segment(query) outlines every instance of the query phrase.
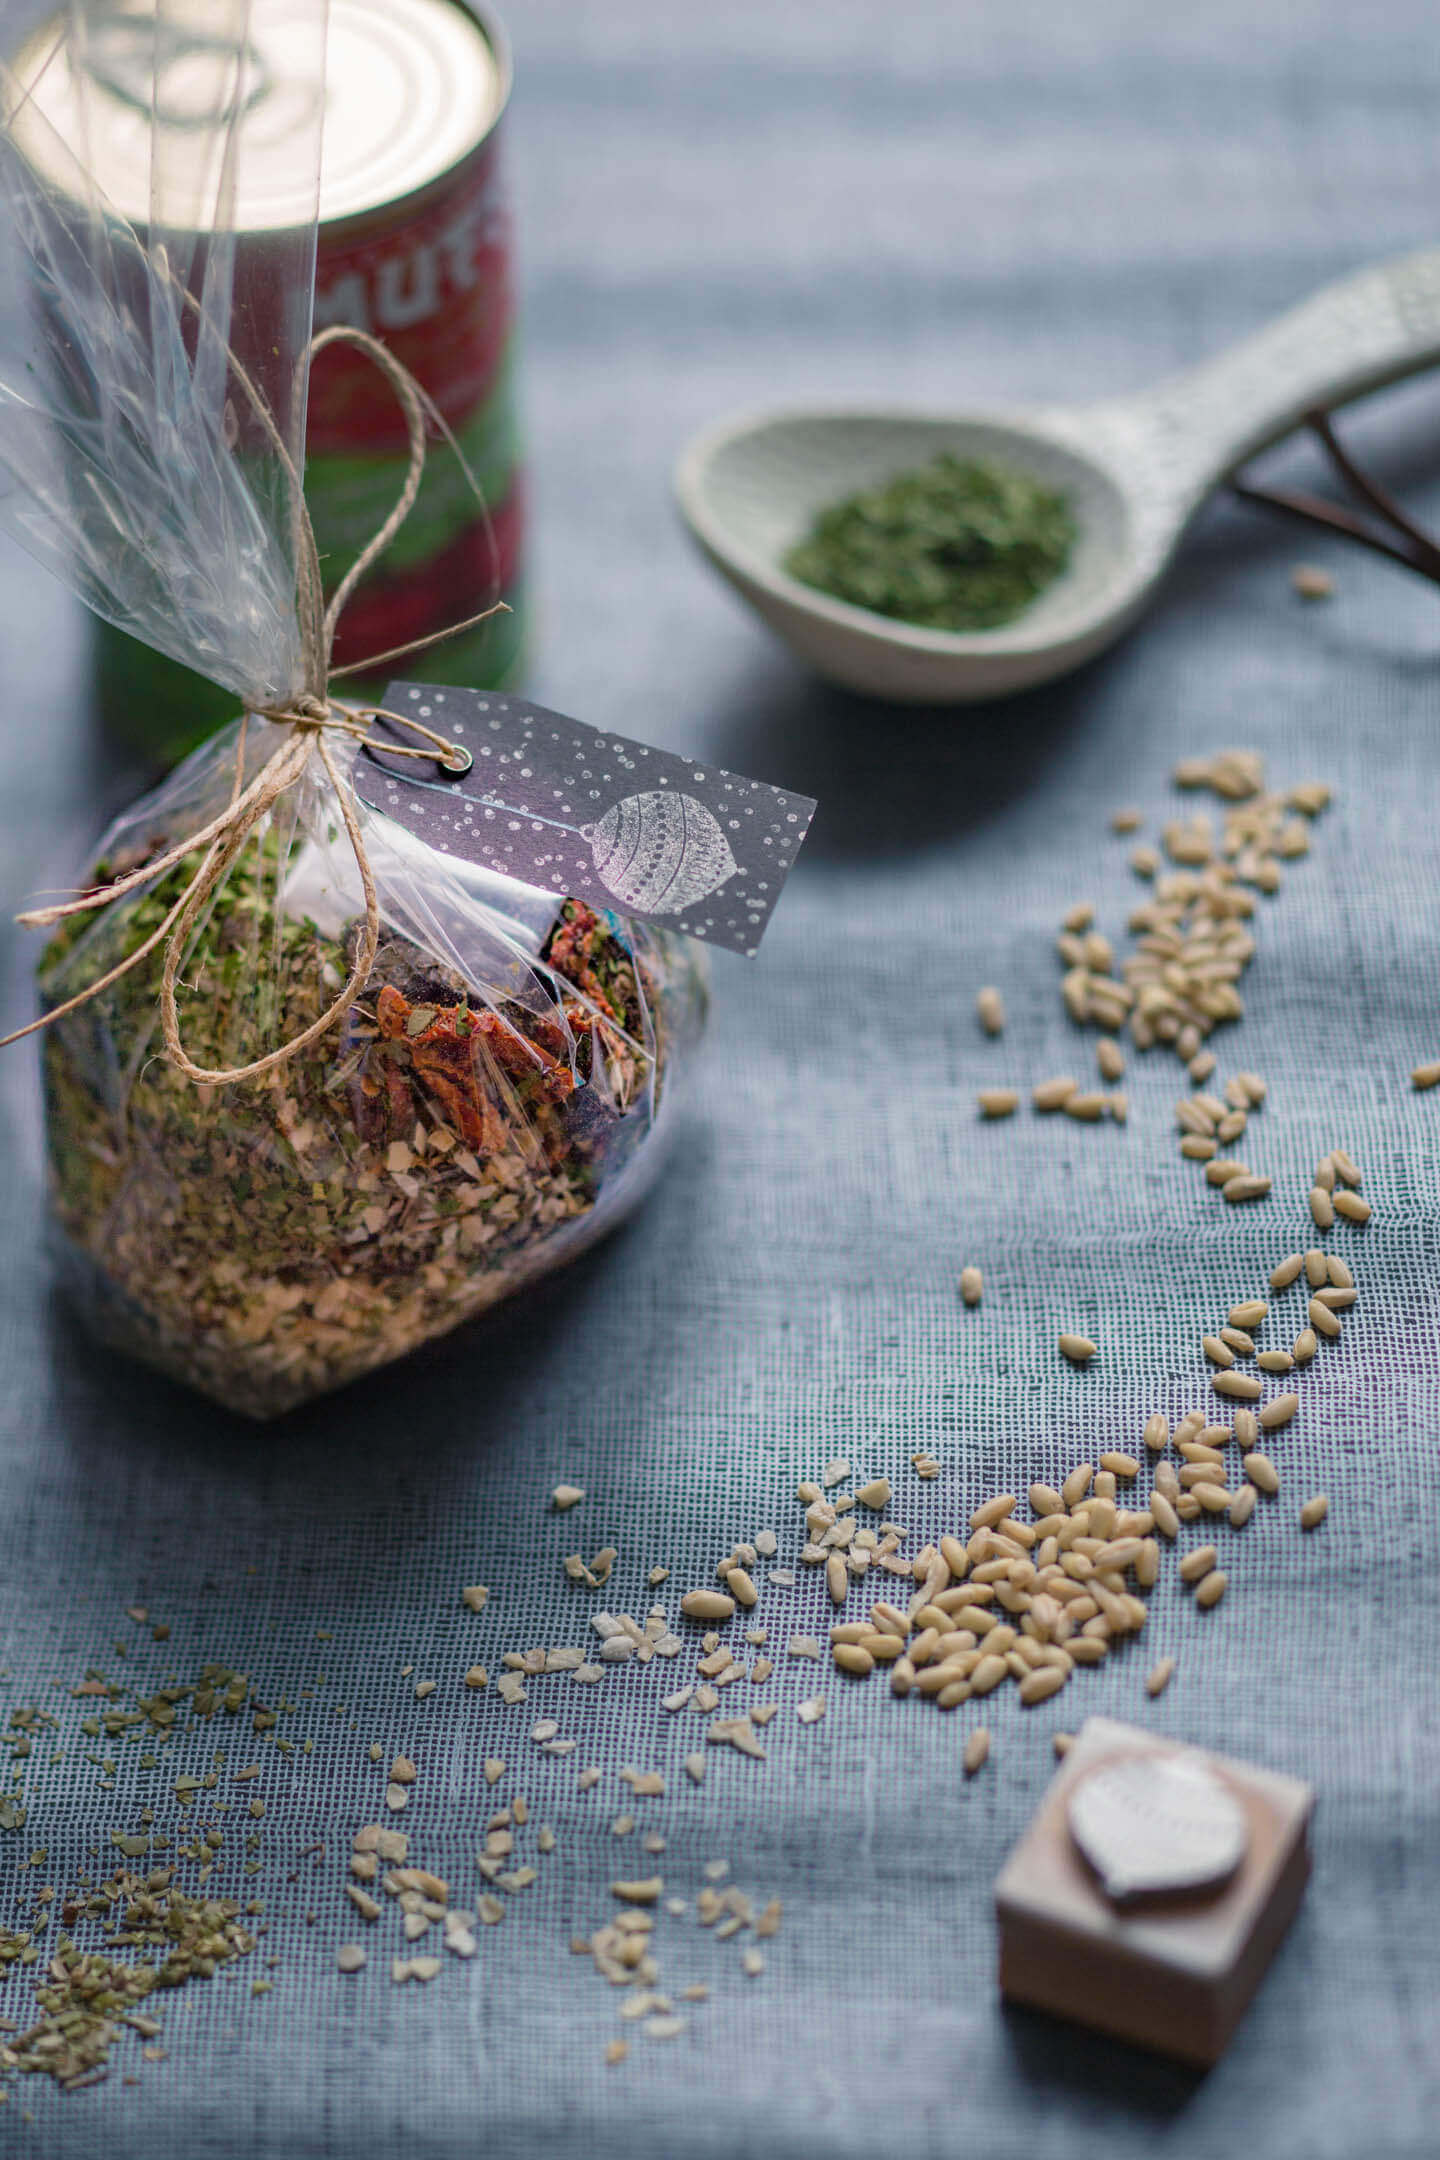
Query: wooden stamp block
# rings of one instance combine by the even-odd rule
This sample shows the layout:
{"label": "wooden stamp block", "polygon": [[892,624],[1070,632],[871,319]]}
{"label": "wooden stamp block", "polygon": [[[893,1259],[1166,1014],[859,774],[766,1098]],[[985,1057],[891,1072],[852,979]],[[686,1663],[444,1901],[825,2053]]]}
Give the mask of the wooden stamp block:
{"label": "wooden stamp block", "polygon": [[1314,1802],[1313,1790],[1296,1780],[1192,1748],[1142,1729],[1095,1716],[1085,1723],[996,1883],[1001,1989],[1006,1996],[1200,2065],[1213,2064],[1228,2043],[1300,1903],[1310,1867],[1308,1828]]}

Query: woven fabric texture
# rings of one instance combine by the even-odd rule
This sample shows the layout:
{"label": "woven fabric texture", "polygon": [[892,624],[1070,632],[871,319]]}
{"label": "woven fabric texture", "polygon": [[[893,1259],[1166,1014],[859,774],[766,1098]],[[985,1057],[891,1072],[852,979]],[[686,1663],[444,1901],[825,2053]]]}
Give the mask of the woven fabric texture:
{"label": "woven fabric texture", "polygon": [[[554,3],[522,17],[513,143],[524,224],[543,650],[533,686],[550,704],[818,795],[820,818],[758,961],[718,963],[712,1028],[667,1178],[635,1222],[573,1269],[459,1338],[273,1429],[245,1425],[89,1347],[52,1294],[43,1247],[33,1063],[7,1052],[0,1442],[0,1716],[32,1704],[56,1720],[11,1767],[29,1816],[0,1840],[0,1921],[114,1861],[111,1832],[223,1830],[214,1886],[265,1904],[257,1953],[163,2003],[163,2062],[126,2036],[103,2087],[67,2096],[31,2077],[0,2108],[0,2149],[57,2160],[557,2153],[632,2160],[1107,2153],[1415,2160],[1435,2149],[1440,1692],[1431,1578],[1440,1404],[1440,1097],[1411,1094],[1409,1066],[1440,1053],[1440,836],[1434,593],[1397,570],[1219,505],[1205,514],[1149,623],[1078,680],[988,711],[891,712],[805,678],[684,551],[665,497],[667,462],[692,428],[726,406],[786,397],[946,403],[1101,396],[1184,363],[1364,258],[1426,243],[1440,198],[1437,56],[1428,8],[1398,0],[1381,30],[1344,9],[1019,6],[684,10]],[[800,1567],[796,1484],[837,1456],[894,1482],[889,1512],[917,1545],[973,1510],[1210,1400],[1198,1337],[1311,1234],[1304,1200],[1316,1156],[1339,1143],[1362,1163],[1374,1221],[1330,1233],[1361,1287],[1342,1339],[1297,1378],[1301,1415],[1273,1444],[1284,1489],[1225,1544],[1232,1588],[1217,1611],[1197,1613],[1167,1557],[1143,1641],[1034,1711],[993,1697],[991,1762],[967,1783],[959,1765],[976,1704],[949,1715],[783,1654],[832,1618],[820,1573]],[[991,1882],[1053,1772],[1052,1735],[1094,1712],[1131,1719],[1314,1782],[1316,1874],[1300,1917],[1227,2058],[1205,2078],[997,2003]],[[1261,749],[1276,784],[1324,779],[1336,800],[1258,921],[1245,1020],[1214,1047],[1270,1084],[1243,1151],[1275,1184],[1258,1206],[1230,1209],[1176,1151],[1174,1058],[1130,1059],[1128,1126],[975,1118],[976,1088],[1094,1067],[1058,1000],[1059,918],[1079,898],[1118,941],[1141,888],[1106,820],[1120,802],[1171,817],[1176,759],[1236,743]],[[76,611],[11,557],[2,584],[13,772],[2,803],[7,896],[49,882],[131,782],[92,740]],[[495,1692],[505,1650],[597,1642],[589,1614],[677,1606],[734,1542],[770,1528],[794,1587],[761,1585],[774,1677],[726,1689],[717,1715],[778,1701],[761,1762],[703,1741],[704,1717],[660,1700],[696,1677],[693,1627],[679,1657],[535,1679],[513,1708]],[[382,1819],[474,1910],[485,1820],[523,1791],[530,1809],[507,1864],[537,1869],[468,1962],[355,1912],[344,1891],[353,1830]],[[611,1881],[659,1872],[686,1912],[656,1916],[660,1990],[709,1984],[670,2039],[618,2018],[622,1996],[567,1946],[612,1914]],[[135,1696],[215,1660],[245,1672],[279,1724],[181,1719],[176,1739],[86,1737],[88,1668]],[[1424,516],[1440,517],[1432,384],[1356,418],[1350,439]],[[777,1935],[720,1940],[695,1915],[719,1861],[727,1885],[785,1908]],[[1334,570],[1334,600],[1307,608],[1287,583],[1298,554]],[[972,1015],[981,983],[1002,987],[1010,1024],[990,1043]],[[619,1551],[603,1590],[567,1580],[563,1557]],[[397,1752],[419,1771],[403,1815],[383,1802]],[[390,1958],[434,1951],[438,1976],[396,1987]],[[1057,1357],[1061,1326],[1101,1345],[1085,1373]],[[219,1783],[182,1810],[174,1780],[216,1764]],[[30,1981],[12,1969],[0,2014],[24,2022]],[[624,1767],[664,1774],[664,1795],[631,1798]],[[1330,1520],[1304,1536],[1298,1503],[1323,1488]],[[1142,1680],[1161,1653],[1179,1669],[1153,1705]],[[959,1304],[964,1263],[985,1269],[983,1307]],[[28,947],[10,969],[8,1007],[24,1014]],[[341,1941],[367,1947],[363,1972],[336,1972]],[[573,1513],[549,1507],[558,1481],[586,1489]]]}

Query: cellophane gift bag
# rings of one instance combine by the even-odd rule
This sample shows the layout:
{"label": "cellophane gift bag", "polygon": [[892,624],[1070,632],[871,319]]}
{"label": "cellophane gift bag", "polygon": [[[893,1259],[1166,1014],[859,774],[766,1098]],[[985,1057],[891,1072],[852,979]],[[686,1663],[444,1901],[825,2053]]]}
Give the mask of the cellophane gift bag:
{"label": "cellophane gift bag", "polygon": [[[0,516],[98,612],[230,689],[244,713],[113,825],[84,873],[85,906],[58,916],[40,964],[48,1178],[63,1267],[95,1331],[238,1410],[269,1417],[361,1375],[453,1327],[573,1256],[637,1200],[659,1161],[679,1074],[704,1020],[704,983],[697,949],[665,930],[445,858],[359,799],[350,779],[366,723],[316,724],[315,639],[324,629],[299,497],[315,222],[256,237],[233,218],[257,0],[152,1],[130,12],[76,4],[39,27],[5,82],[4,178],[10,269],[26,285],[27,352],[7,355],[0,391]],[[150,175],[145,223],[121,215],[84,162],[86,82],[128,69]],[[280,151],[291,170],[318,174],[325,10],[315,0],[283,0],[295,119]],[[174,988],[169,1029],[162,995],[167,956]]]}

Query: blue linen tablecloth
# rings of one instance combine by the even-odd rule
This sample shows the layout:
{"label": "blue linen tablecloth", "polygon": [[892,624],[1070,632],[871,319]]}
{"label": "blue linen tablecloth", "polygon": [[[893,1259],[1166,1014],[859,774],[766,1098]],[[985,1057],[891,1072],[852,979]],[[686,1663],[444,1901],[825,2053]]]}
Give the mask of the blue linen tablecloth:
{"label": "blue linen tablecloth", "polygon": [[[166,2002],[163,2062],[126,2038],[103,2087],[67,2097],[30,2078],[0,2110],[0,2149],[61,2160],[420,2154],[644,2156],[1111,2155],[1417,2160],[1437,2146],[1435,1448],[1440,1425],[1438,1096],[1411,1095],[1408,1067],[1440,1052],[1436,596],[1399,572],[1220,506],[1208,513],[1145,628],[1073,682],[991,710],[901,713],[833,694],[801,674],[685,551],[666,493],[669,462],[693,427],[734,404],[844,398],[930,405],[1100,397],[1187,362],[1360,261],[1433,241],[1440,198],[1440,59],[1428,5],[1160,9],[1113,0],[698,10],[546,0],[515,12],[520,81],[510,134],[528,276],[527,402],[535,449],[540,695],[563,710],[817,794],[821,816],[759,960],[718,964],[713,1027],[669,1177],[636,1223],[570,1273],[456,1341],[269,1431],[242,1424],[88,1348],[53,1299],[43,1250],[33,1064],[5,1057],[0,1713],[35,1704],[59,1720],[15,1766],[29,1818],[0,1841],[0,1919],[112,1857],[110,1831],[176,1827],[175,1772],[260,1761],[262,1778],[234,1789],[217,1883],[263,1900],[270,1927],[256,1956]],[[637,1614],[706,1577],[731,1542],[772,1526],[794,1564],[797,1484],[837,1455],[895,1482],[891,1511],[918,1539],[1105,1446],[1135,1446],[1146,1413],[1202,1401],[1201,1326],[1301,1242],[1310,1164],[1337,1141],[1362,1160],[1375,1221],[1341,1240],[1363,1292],[1342,1344],[1302,1378],[1302,1417],[1276,1444],[1285,1494],[1235,1541],[1230,1596],[1205,1616],[1165,1576],[1141,1647],[1034,1712],[997,1697],[991,1764],[967,1785],[958,1765],[970,1722],[780,1657],[764,1764],[712,1747],[703,1786],[682,1773],[701,1721],[658,1706],[693,1654],[582,1689],[557,1674],[513,1709],[461,1679],[511,1646],[578,1641],[593,1604]],[[1317,1873],[1302,1914],[1228,2057],[1206,2078],[998,2005],[989,1886],[1052,1771],[1051,1735],[1093,1709],[1244,1756],[1315,1783]],[[1277,783],[1324,778],[1337,799],[1259,926],[1243,1027],[1218,1047],[1271,1084],[1252,1147],[1276,1188],[1256,1209],[1226,1210],[1175,1151],[1173,1060],[1132,1061],[1128,1127],[975,1123],[975,1088],[1088,1065],[1057,1001],[1054,929],[1077,897],[1118,933],[1138,889],[1105,822],[1118,801],[1170,816],[1175,760],[1237,742],[1260,748]],[[9,770],[0,798],[7,898],[51,881],[133,782],[92,738],[79,611],[13,552],[2,579]],[[429,1985],[392,1985],[396,1915],[368,1930],[343,1899],[345,1855],[397,1751],[416,1761],[411,1853],[473,1903],[483,1820],[519,1788],[558,1838],[535,1886]],[[295,1754],[237,1724],[187,1730],[147,1772],[139,1744],[88,1741],[71,1689],[90,1666],[144,1692],[216,1658],[248,1672]],[[619,2022],[619,1997],[567,1943],[607,1916],[609,1881],[660,1869],[688,1912],[658,1919],[663,1987],[712,1986],[668,2041]],[[1434,384],[1357,417],[1352,438],[1421,512],[1440,517]],[[694,1919],[708,1862],[785,1916],[757,1977]],[[774,1642],[826,1625],[822,1585],[809,1570],[760,1602]],[[564,1579],[561,1555],[612,1542],[621,1558],[600,1599]],[[1306,608],[1287,583],[1297,553],[1334,568],[1335,599]],[[1010,1028],[989,1045],[971,1010],[981,982],[1003,986]],[[1083,1377],[1054,1355],[1066,1323],[1103,1345]],[[1142,1674],[1161,1651],[1179,1658],[1169,1692],[1148,1705]],[[978,1260],[988,1283],[980,1313],[959,1308],[959,1267]],[[664,1797],[629,1799],[622,1766],[663,1771]],[[578,1750],[549,1757],[528,1736],[550,1714]],[[1298,1499],[1324,1487],[1330,1523],[1302,1538]],[[370,1964],[342,1978],[335,1944],[363,1936]],[[23,2018],[28,1981],[0,1979],[0,2014]],[[8,1009],[26,1012],[28,947],[10,970]],[[576,1514],[546,1511],[557,1480],[587,1489]],[[829,1713],[805,1728],[794,1705],[819,1690]],[[492,1587],[479,1619],[457,1597],[472,1581]]]}

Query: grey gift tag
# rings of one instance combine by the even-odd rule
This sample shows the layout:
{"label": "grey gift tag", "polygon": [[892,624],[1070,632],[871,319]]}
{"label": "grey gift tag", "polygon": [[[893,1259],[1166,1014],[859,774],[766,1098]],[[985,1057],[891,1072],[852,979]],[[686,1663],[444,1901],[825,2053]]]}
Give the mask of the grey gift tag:
{"label": "grey gift tag", "polygon": [[[753,956],[814,814],[814,800],[598,730],[517,697],[462,688],[392,683],[383,702],[392,711],[413,716],[471,754],[466,772],[449,776],[435,762],[368,752],[356,759],[354,784],[361,801],[393,818],[442,853],[487,866],[530,885],[650,920]],[[378,719],[373,730],[412,744],[417,739]]]}

